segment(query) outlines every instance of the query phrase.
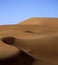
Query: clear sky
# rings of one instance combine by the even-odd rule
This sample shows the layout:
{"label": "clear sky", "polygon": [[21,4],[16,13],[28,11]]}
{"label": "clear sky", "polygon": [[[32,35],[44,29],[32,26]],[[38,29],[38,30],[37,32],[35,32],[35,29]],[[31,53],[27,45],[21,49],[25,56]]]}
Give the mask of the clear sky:
{"label": "clear sky", "polygon": [[33,17],[58,17],[58,0],[0,0],[0,25],[9,24],[13,24],[18,23],[26,19]]}

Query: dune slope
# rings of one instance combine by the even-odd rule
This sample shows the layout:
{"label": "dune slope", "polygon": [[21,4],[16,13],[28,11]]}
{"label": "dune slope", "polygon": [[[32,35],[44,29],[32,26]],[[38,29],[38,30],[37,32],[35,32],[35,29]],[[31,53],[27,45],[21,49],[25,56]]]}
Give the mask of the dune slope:
{"label": "dune slope", "polygon": [[6,44],[9,45],[10,44],[6,39],[6,43],[3,42],[2,38],[7,37],[11,37],[15,38],[14,43],[12,46],[14,46],[19,49],[22,48],[29,53],[29,51],[31,51],[30,54],[34,56],[36,59],[37,57],[36,63],[35,61],[34,65],[58,65],[58,18],[30,18],[32,19],[28,19],[24,21],[23,21],[19,24],[14,25],[0,26],[0,41],[4,43],[2,44]]}

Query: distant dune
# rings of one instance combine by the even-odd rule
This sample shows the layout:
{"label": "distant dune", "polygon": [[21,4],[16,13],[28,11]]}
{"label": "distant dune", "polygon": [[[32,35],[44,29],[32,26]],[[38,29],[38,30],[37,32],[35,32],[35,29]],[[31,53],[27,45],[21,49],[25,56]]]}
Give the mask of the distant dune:
{"label": "distant dune", "polygon": [[51,26],[49,25],[54,26],[58,26],[57,23],[58,25],[58,18],[31,18],[29,19],[28,19],[24,21],[23,21],[18,25],[22,24],[20,25],[48,25]]}
{"label": "distant dune", "polygon": [[[31,18],[29,19],[28,19],[24,21],[22,21],[22,22],[15,25],[4,25],[0,26],[0,64],[2,65],[26,65],[27,62],[27,65],[58,65],[58,18]],[[11,63],[8,61],[6,59],[6,63],[4,64],[2,62],[5,62],[6,57],[9,61],[10,58],[8,57],[11,57],[12,62]],[[23,56],[25,52],[26,56]],[[28,63],[27,60],[26,55],[28,58]],[[5,60],[3,60],[1,61],[1,58]],[[13,61],[12,59],[14,59],[15,57],[15,60]],[[17,61],[15,62],[13,62],[16,60],[17,58]],[[22,62],[26,64],[21,64]],[[7,62],[8,62],[10,63],[8,64]],[[19,52],[22,51],[24,52]],[[30,60],[33,59],[32,61]],[[12,48],[13,46],[13,50]],[[21,54],[23,55],[20,55]]]}

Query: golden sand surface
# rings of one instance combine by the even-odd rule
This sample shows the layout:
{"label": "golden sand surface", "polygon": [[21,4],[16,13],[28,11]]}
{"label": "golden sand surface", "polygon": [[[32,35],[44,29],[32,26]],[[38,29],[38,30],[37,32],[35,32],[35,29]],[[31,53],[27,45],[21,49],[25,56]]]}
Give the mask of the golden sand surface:
{"label": "golden sand surface", "polygon": [[[36,58],[37,58],[36,63],[35,61],[33,65],[58,65],[58,18],[31,18],[29,19],[28,19],[24,21],[22,21],[22,22],[15,25],[4,25],[0,26],[0,50],[1,54],[0,52],[0,57],[6,57],[6,55],[10,55],[11,57],[11,54],[14,54],[18,52],[18,49],[19,51],[21,47],[22,48],[27,52],[29,53]],[[2,39],[7,37],[13,37],[14,38],[13,42],[14,41],[13,43],[15,44],[11,45],[10,46],[10,42],[7,41],[11,39],[11,38],[5,40],[8,42],[5,43]],[[7,52],[5,50],[7,49]],[[5,52],[7,53],[5,54],[4,55]],[[13,50],[12,48],[13,46]],[[2,53],[1,51],[2,49]]]}

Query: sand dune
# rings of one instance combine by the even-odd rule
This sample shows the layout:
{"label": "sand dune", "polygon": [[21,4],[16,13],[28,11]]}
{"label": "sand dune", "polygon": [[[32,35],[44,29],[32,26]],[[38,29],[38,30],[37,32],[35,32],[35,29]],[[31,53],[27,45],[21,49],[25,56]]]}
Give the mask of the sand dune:
{"label": "sand dune", "polygon": [[23,21],[18,25],[22,24],[20,25],[39,25],[48,26],[46,25],[51,26],[58,26],[57,23],[58,25],[58,18],[31,18],[29,19],[28,19],[24,21]]}
{"label": "sand dune", "polygon": [[[35,58],[33,59],[37,59],[36,60],[33,64],[34,65],[58,65],[58,18],[30,18],[32,19],[28,19],[24,21],[23,20],[20,24],[12,25],[6,25],[0,26],[0,44],[3,45],[7,46],[7,44],[10,48],[11,46],[15,47],[17,47],[15,48],[20,50],[20,48],[22,48],[25,50],[22,50],[27,52]],[[12,48],[8,51],[7,52],[5,50],[5,48],[2,48],[5,53],[6,52],[6,54],[7,56],[7,54],[11,55],[12,51],[10,51]],[[4,41],[1,39],[5,38],[5,40]],[[0,47],[1,49],[1,45]],[[1,54],[3,54],[2,52]],[[9,42],[10,41],[12,42]],[[13,43],[15,44],[12,44]],[[13,45],[10,45],[11,44]]]}
{"label": "sand dune", "polygon": [[0,42],[0,60],[11,57],[12,56],[16,54],[16,52],[17,54],[19,50],[14,46],[12,46],[5,44],[1,41]]}

